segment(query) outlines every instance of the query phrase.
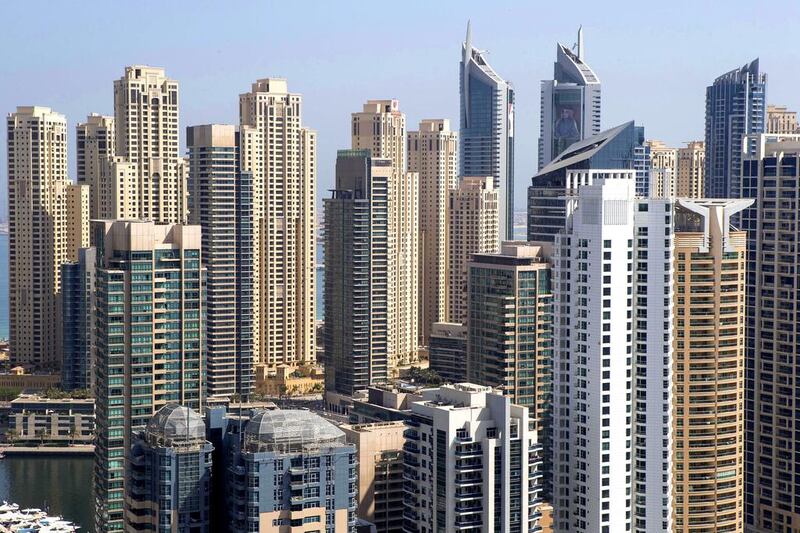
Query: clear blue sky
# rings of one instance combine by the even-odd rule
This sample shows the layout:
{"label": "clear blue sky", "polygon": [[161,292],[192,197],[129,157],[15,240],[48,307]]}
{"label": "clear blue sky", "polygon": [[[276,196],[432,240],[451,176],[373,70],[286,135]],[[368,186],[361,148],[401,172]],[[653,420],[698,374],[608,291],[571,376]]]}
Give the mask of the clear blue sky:
{"label": "clear blue sky", "polygon": [[[720,74],[758,57],[769,76],[768,102],[800,108],[800,44],[796,36],[800,5],[796,0],[761,3],[740,0],[643,2],[481,1],[332,2],[186,1],[103,1],[45,2],[26,0],[0,3],[0,20],[5,21],[0,36],[0,112],[12,112],[17,105],[47,105],[68,116],[70,136],[70,175],[74,177],[74,125],[91,112],[112,113],[112,81],[121,76],[125,65],[137,63],[164,67],[181,85],[181,144],[186,125],[238,121],[238,95],[259,77],[288,77],[290,90],[304,95],[304,123],[319,132],[319,191],[325,195],[332,183],[336,149],[349,147],[349,115],[369,98],[398,98],[412,128],[423,118],[448,118],[458,128],[458,62],[467,19],[472,19],[474,45],[490,51],[489,60],[500,75],[514,82],[517,98],[516,179],[516,209],[524,209],[527,184],[536,167],[540,80],[551,78],[556,42],[574,43],[579,23],[585,28],[586,59],[603,82],[602,129],[633,119],[646,128],[647,136],[675,144],[703,137],[705,86]],[[0,216],[6,217],[6,135],[0,143]]]}

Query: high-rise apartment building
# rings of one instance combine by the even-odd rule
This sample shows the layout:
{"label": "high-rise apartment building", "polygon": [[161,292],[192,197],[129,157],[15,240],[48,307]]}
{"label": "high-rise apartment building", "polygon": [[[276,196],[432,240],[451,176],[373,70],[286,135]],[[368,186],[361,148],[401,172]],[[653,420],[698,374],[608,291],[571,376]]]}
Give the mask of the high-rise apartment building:
{"label": "high-rise apartment building", "polygon": [[409,533],[437,531],[466,531],[473,533],[488,531],[540,531],[541,451],[526,408],[512,403],[510,398],[495,392],[490,388],[467,383],[422,390],[423,400],[411,404],[411,412],[407,419],[406,444],[404,448],[404,490],[406,498],[403,530]]}
{"label": "high-rise apartment building", "polygon": [[687,143],[686,147],[679,148],[677,152],[677,169],[675,175],[675,196],[687,198],[699,198],[703,196],[705,185],[704,175],[705,169],[705,143],[702,141],[692,141]]}
{"label": "high-rise apartment building", "polygon": [[419,247],[418,173],[407,171],[407,162],[405,116],[399,109],[398,100],[371,100],[364,104],[362,112],[352,113],[352,149],[357,150],[370,150],[372,158],[388,158],[392,165],[391,194],[389,198],[389,251],[388,306],[389,363],[391,372],[399,365],[417,361],[418,335],[418,279]]}
{"label": "high-rise apartment building", "polygon": [[659,532],[672,530],[672,373],[672,200],[636,198],[633,170],[573,170],[567,174],[568,189],[578,192],[568,199],[566,227],[556,238],[554,258],[553,291],[556,304],[553,373],[553,453],[555,530],[561,531],[613,533],[618,531]]}
{"label": "high-rise apartment building", "polygon": [[86,389],[93,390],[94,378],[94,316],[96,303],[95,284],[96,250],[93,246],[79,250],[77,261],[64,263],[61,268],[61,319],[63,355],[61,365],[62,381],[61,385],[64,390]]}
{"label": "high-rise apartment building", "polygon": [[730,227],[731,216],[751,204],[753,200],[691,200],[679,199],[675,209],[674,262],[675,266],[675,300],[673,320],[675,333],[674,376],[675,385],[673,479],[676,532],[726,531],[744,532],[744,475],[745,291],[746,233]]}
{"label": "high-rise apartment building", "polygon": [[[475,254],[469,264],[467,335],[467,377],[469,382],[493,387],[510,397],[512,402],[527,408],[531,417],[536,423],[540,443],[544,446],[545,456],[549,458],[552,411],[553,307],[551,249],[549,244],[544,246],[510,241],[503,243],[498,254]],[[545,493],[550,494],[549,474],[545,473]],[[543,470],[550,472],[549,463]]]}
{"label": "high-rise apartment building", "polygon": [[797,313],[796,289],[800,284],[796,265],[797,243],[800,236],[797,220],[800,169],[800,135],[753,135],[744,146],[753,149],[744,154],[742,171],[743,197],[755,199],[755,204],[742,213],[741,226],[748,238],[746,347],[745,456],[745,521],[747,529],[756,532],[800,530],[800,480],[791,473],[796,469],[800,440],[796,431],[798,416],[795,408],[797,393],[796,377],[799,371],[797,333],[800,323]]}
{"label": "high-rise apartment building", "polygon": [[669,147],[662,141],[658,140],[649,140],[645,142],[650,148],[651,165],[653,169],[672,169],[674,173],[676,168],[677,154],[677,149]]}
{"label": "high-rise apartment building", "polygon": [[315,265],[315,202],[317,169],[316,132],[304,127],[302,121],[302,95],[289,92],[286,79],[268,78],[255,81],[250,92],[240,95],[240,149],[241,171],[252,175],[254,261],[253,288],[255,297],[253,335],[254,362],[270,366],[314,361],[316,356],[315,341],[316,276]]}
{"label": "high-rise apartment building", "polygon": [[207,387],[209,396],[238,394],[246,397],[253,390],[252,304],[253,265],[252,214],[252,176],[239,170],[239,138],[234,125],[215,124],[187,127],[187,138],[190,166],[188,183],[189,199],[189,222],[202,228],[202,254],[206,271],[206,357]]}
{"label": "high-rise apartment building", "polygon": [[677,156],[678,150],[667,146],[663,141],[657,140],[649,140],[645,142],[649,152],[651,172],[648,191],[641,195],[657,198],[669,197],[674,196],[674,191],[675,179],[677,168]]}
{"label": "high-rise apartment building", "polygon": [[375,533],[402,533],[404,504],[403,491],[403,453],[405,424],[401,421],[371,423],[339,426],[348,442],[356,446],[358,493],[358,503],[357,516],[375,526]]}
{"label": "high-rise apartment building", "polygon": [[227,429],[236,431],[227,434],[229,451],[226,455],[226,473],[227,479],[226,500],[230,521],[228,530],[234,533],[244,533],[256,531],[267,533],[281,533],[293,530],[332,533],[356,533],[357,483],[356,447],[346,442],[344,433],[331,423],[310,411],[300,410],[273,410],[256,412],[243,429],[231,423]]}
{"label": "high-rise apartment building", "polygon": [[136,435],[131,452],[130,484],[126,492],[126,501],[133,531],[190,531],[196,533],[211,533],[211,507],[210,503],[213,445],[207,441],[205,424],[201,416],[191,409],[171,403],[158,410],[143,429]]}
{"label": "high-rise apartment building", "polygon": [[784,106],[767,105],[767,121],[765,134],[795,134],[799,132],[798,128],[797,113],[788,109]]}
{"label": "high-rise apartment building", "polygon": [[97,437],[95,449],[94,494],[96,505],[95,530],[101,532],[122,530],[131,517],[123,504],[130,465],[130,453],[134,433],[144,428],[156,411],[168,404],[176,403],[200,412],[204,401],[203,309],[201,259],[201,234],[200,227],[137,221],[94,221],[92,225],[92,240],[97,246],[96,285],[96,382],[95,386]]}
{"label": "high-rise apartment building", "polygon": [[742,154],[742,143],[746,135],[765,133],[766,124],[766,102],[767,74],[759,71],[759,60],[756,59],[749,63],[720,76],[706,90],[705,137],[706,156],[705,163],[705,196],[713,198],[739,198],[741,194],[740,182]]}
{"label": "high-rise apartment building", "polygon": [[459,323],[452,323],[442,322],[432,325],[429,347],[429,369],[437,373],[444,383],[459,383],[467,381],[467,369],[465,363],[467,359],[467,327]]}
{"label": "high-rise apartment building", "polygon": [[468,265],[474,253],[495,253],[500,249],[499,232],[499,196],[492,177],[487,177],[464,177],[456,189],[449,191],[447,210],[447,318],[449,322],[465,323],[468,315]]}
{"label": "high-rise apartment building", "polygon": [[326,230],[325,253],[325,320],[324,331],[326,378],[326,390],[349,396],[373,384],[387,381],[390,376],[389,363],[390,331],[393,321],[390,282],[392,260],[392,236],[390,232],[390,207],[395,189],[391,186],[395,175],[391,159],[370,157],[370,150],[343,150],[338,152],[336,164],[336,184],[331,197],[324,200]]}
{"label": "high-rise apartment building", "polygon": [[532,184],[528,189],[528,242],[554,242],[556,235],[565,227],[566,211],[565,196],[576,193],[572,188],[578,182],[568,183],[567,176],[571,170],[606,169],[637,169],[642,166],[645,153],[638,149],[641,145],[642,132],[630,121],[573,144],[547,165],[531,180]]}
{"label": "high-rise apartment building", "polygon": [[[100,207],[101,203],[100,193],[104,189],[103,180],[104,167],[109,159],[116,155],[116,130],[113,116],[105,116],[93,113],[88,116],[85,122],[78,124],[76,128],[76,143],[77,171],[76,180],[78,184],[87,184],[90,188],[90,219],[99,219],[105,217]],[[136,181],[138,185],[138,175]]]}
{"label": "high-rise apartment building", "polygon": [[59,315],[60,269],[69,255],[67,208],[67,143],[66,120],[63,115],[45,107],[19,107],[7,117],[8,195],[9,217],[9,294],[10,356],[15,363],[57,367],[61,360]]}
{"label": "high-rise apartment building", "polygon": [[594,72],[584,60],[585,51],[582,28],[578,28],[578,42],[571,48],[559,43],[557,47],[553,79],[541,81],[540,134],[538,144],[538,170],[542,169],[565,150],[574,143],[600,133],[601,123],[601,82]]}
{"label": "high-rise apartment building", "polygon": [[473,47],[471,37],[471,27],[468,21],[466,39],[462,46],[462,56],[460,66],[460,97],[459,164],[461,176],[492,176],[499,195],[499,220],[500,240],[513,239],[514,189],[514,117],[515,94],[512,84],[499,76],[486,60],[486,52]]}
{"label": "high-rise apartment building", "polygon": [[66,189],[66,232],[67,260],[73,262],[78,261],[78,254],[81,249],[89,246],[89,234],[90,230],[89,226],[90,214],[90,185],[77,183],[79,184],[68,183]]}
{"label": "high-rise apartment building", "polygon": [[115,132],[116,155],[136,165],[137,179],[137,189],[135,199],[138,209],[137,218],[168,223],[181,223],[185,221],[186,198],[185,181],[180,169],[181,159],[179,153],[179,83],[167,77],[164,69],[140,65],[125,67],[124,75],[114,82]]}
{"label": "high-rise apartment building", "polygon": [[419,304],[419,334],[423,344],[427,344],[432,324],[447,320],[447,276],[448,268],[447,227],[447,207],[450,191],[458,186],[458,133],[450,130],[449,120],[421,120],[418,131],[408,131],[408,170],[418,174],[419,244],[418,300]]}

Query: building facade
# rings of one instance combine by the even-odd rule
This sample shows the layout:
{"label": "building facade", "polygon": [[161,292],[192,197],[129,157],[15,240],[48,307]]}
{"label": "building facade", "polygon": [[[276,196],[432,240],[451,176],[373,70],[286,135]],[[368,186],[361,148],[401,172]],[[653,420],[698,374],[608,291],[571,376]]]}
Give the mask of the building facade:
{"label": "building facade", "polygon": [[741,226],[748,236],[746,348],[745,455],[745,522],[747,530],[756,532],[797,530],[800,526],[800,481],[787,473],[794,470],[796,463],[794,458],[800,451],[800,439],[792,429],[796,426],[797,417],[791,399],[796,397],[795,376],[800,369],[796,356],[798,352],[796,302],[794,288],[800,283],[796,268],[796,245],[798,241],[797,204],[800,161],[800,135],[755,135],[748,139],[745,148],[752,148],[743,155],[742,181],[744,197],[754,199],[756,203],[741,214]]}
{"label": "building facade", "polygon": [[251,417],[244,428],[243,435],[229,434],[231,450],[226,469],[227,480],[226,501],[231,520],[228,529],[233,533],[259,532],[278,533],[289,531],[340,533],[355,533],[357,500],[357,466],[355,446],[346,442],[344,432],[310,411],[290,410],[259,411]]}
{"label": "building facade", "polygon": [[204,332],[201,263],[201,231],[199,227],[134,221],[96,221],[92,223],[93,240],[97,248],[96,282],[96,385],[97,440],[95,448],[94,493],[96,505],[95,530],[101,532],[122,530],[125,526],[124,496],[130,464],[130,452],[135,433],[146,427],[154,413],[169,403],[176,403],[200,412],[204,404],[203,336]]}
{"label": "building facade", "polygon": [[61,358],[60,311],[59,298],[61,265],[67,261],[69,251],[67,209],[67,192],[69,185],[67,174],[67,128],[65,116],[45,107],[19,107],[7,117],[7,132],[9,231],[9,300],[10,356],[15,363],[58,368]]}
{"label": "building facade", "polygon": [[686,147],[679,148],[677,154],[677,169],[675,177],[675,196],[687,198],[699,198],[703,196],[705,187],[705,142],[701,141],[692,141],[687,143]]}
{"label": "building facade", "polygon": [[463,177],[456,189],[450,191],[447,206],[447,318],[449,322],[466,323],[468,311],[468,264],[474,253],[493,253],[499,251],[500,243],[499,213],[500,209],[498,192],[494,186],[494,180],[490,175],[484,178],[476,177]]}
{"label": "building facade", "polygon": [[539,531],[541,480],[541,448],[537,441],[536,431],[531,427],[527,408],[512,404],[510,398],[493,392],[491,388],[467,383],[462,383],[423,391],[423,400],[411,404],[411,412],[407,420],[406,443],[404,447],[404,492],[406,497],[403,532],[444,531],[462,531],[473,533],[488,531]]}
{"label": "building facade", "polygon": [[[496,388],[509,397],[513,403],[526,407],[535,424],[546,457],[550,457],[552,408],[553,308],[551,247],[511,241],[503,244],[498,254],[475,254],[469,265],[467,358],[466,363],[469,382]],[[545,494],[550,494],[549,463],[547,459],[544,483]]]}
{"label": "building facade", "polygon": [[744,363],[746,232],[731,230],[730,217],[750,204],[752,200],[689,200],[679,199],[675,211],[675,311],[673,319],[675,331],[675,377],[673,486],[675,497],[675,532],[723,531],[744,532],[744,401],[745,367]]}
{"label": "building facade", "polygon": [[711,198],[741,198],[741,189],[740,185],[742,144],[745,136],[764,133],[766,128],[766,102],[767,74],[759,71],[759,60],[755,59],[749,63],[720,76],[706,90],[705,137],[706,156],[705,163],[705,196]]}
{"label": "building facade", "polygon": [[326,390],[350,396],[357,390],[388,380],[390,375],[390,330],[392,326],[391,297],[392,236],[389,230],[391,197],[395,191],[391,184],[394,174],[391,159],[370,157],[370,150],[345,150],[338,153],[336,165],[336,186],[330,198],[324,200],[326,229],[325,268],[325,322],[324,327]]}
{"label": "building facade", "polygon": [[315,341],[316,277],[315,263],[316,245],[315,225],[316,221],[315,202],[317,169],[316,132],[304,127],[302,120],[302,95],[290,92],[285,79],[270,78],[259,80],[252,85],[251,91],[240,95],[240,139],[241,171],[252,175],[253,221],[253,260],[256,267],[253,273],[253,289],[256,301],[253,306],[253,363],[270,366],[314,362],[316,355]]}
{"label": "building facade", "polygon": [[403,496],[403,453],[405,424],[401,421],[384,422],[339,426],[345,435],[347,442],[355,445],[358,470],[358,503],[357,516],[375,526],[376,533],[402,533],[404,501]]}
{"label": "building facade", "polygon": [[468,22],[466,39],[462,46],[462,56],[460,66],[460,126],[459,167],[461,176],[492,176],[499,196],[499,222],[500,240],[513,239],[514,187],[514,117],[515,93],[511,83],[501,78],[486,61],[485,52],[472,46],[470,22]]}
{"label": "building facade", "polygon": [[131,452],[130,484],[126,491],[127,520],[134,531],[145,531],[211,533],[211,507],[210,503],[213,447],[206,439],[206,428],[202,417],[191,409],[174,404],[168,404],[157,411],[145,427],[135,438]]}
{"label": "building facade", "polygon": [[140,65],[126,66],[123,76],[114,82],[115,130],[116,154],[136,166],[138,191],[133,200],[138,206],[137,218],[168,223],[181,223],[185,221],[186,198],[185,181],[182,172],[179,151],[179,83],[167,77],[164,69]]}
{"label": "building facade", "polygon": [[252,274],[254,265],[252,259],[252,176],[239,171],[239,138],[233,125],[215,124],[187,127],[187,146],[189,153],[189,223],[201,226],[203,266],[206,270],[206,363],[208,396],[229,396],[237,394],[247,397],[252,391],[254,384],[252,333]]}
{"label": "building facade", "polygon": [[554,242],[557,234],[564,229],[567,214],[565,197],[576,193],[577,182],[568,182],[567,177],[571,170],[606,169],[636,169],[640,166],[646,154],[638,150],[643,140],[642,132],[630,121],[573,144],[542,169],[531,181],[531,185],[528,189],[528,242]]}
{"label": "building facade", "polygon": [[388,332],[390,374],[399,365],[405,365],[417,360],[419,312],[418,282],[419,266],[419,236],[418,183],[419,175],[415,172],[407,172],[406,117],[401,111],[397,100],[369,100],[360,112],[352,113],[352,150],[370,150],[372,158],[388,158],[392,165],[391,194],[389,198],[389,223]]}
{"label": "building facade", "polygon": [[63,355],[61,367],[62,377],[61,387],[65,390],[94,389],[94,351],[95,341],[94,323],[96,300],[95,283],[96,251],[94,247],[80,249],[77,261],[63,264],[61,269],[62,291],[61,299],[62,307],[62,319],[61,323],[63,344]]}
{"label": "building facade", "polygon": [[84,123],[79,123],[76,127],[76,143],[77,171],[76,180],[78,184],[88,184],[90,189],[90,219],[99,219],[105,216],[102,212],[100,206],[103,201],[100,194],[104,187],[102,187],[104,167],[109,159],[116,156],[116,130],[113,116],[105,116],[93,113],[89,115]]}
{"label": "building facade", "polygon": [[81,249],[89,246],[89,215],[90,187],[85,184],[80,184],[68,183],[66,189],[66,232],[67,260],[73,262],[78,260],[78,254]]}
{"label": "building facade", "polygon": [[553,79],[541,82],[540,134],[538,144],[538,170],[542,169],[572,144],[599,133],[601,126],[601,82],[594,72],[584,60],[585,51],[582,28],[578,28],[578,42],[573,49],[561,44],[557,45]]}
{"label": "building facade", "polygon": [[459,383],[467,381],[467,370],[465,362],[467,361],[467,327],[459,323],[440,322],[432,325],[429,347],[429,369],[437,373],[445,383]]}
{"label": "building facade", "polygon": [[95,425],[94,403],[93,399],[78,399],[66,398],[52,399],[30,394],[23,394],[10,402],[8,416],[9,441],[34,443],[39,446],[45,443],[58,446],[79,445],[91,445],[94,439]]}
{"label": "building facade", "polygon": [[418,302],[419,334],[423,345],[427,344],[433,323],[443,321],[447,318],[448,227],[447,208],[450,191],[458,186],[458,133],[450,130],[449,121],[445,119],[421,121],[418,131],[408,131],[408,170],[418,174],[419,242]]}
{"label": "building facade", "polygon": [[797,113],[788,109],[787,107],[783,106],[767,105],[767,121],[765,134],[794,134],[798,133]]}
{"label": "building facade", "polygon": [[658,532],[673,530],[671,469],[672,465],[672,310],[672,200],[638,199],[635,194],[635,173],[631,170],[572,171],[567,176],[577,194],[568,200],[566,229],[557,236],[554,255],[553,291],[556,304],[553,374],[554,523],[557,531],[595,532],[608,533],[619,531]]}

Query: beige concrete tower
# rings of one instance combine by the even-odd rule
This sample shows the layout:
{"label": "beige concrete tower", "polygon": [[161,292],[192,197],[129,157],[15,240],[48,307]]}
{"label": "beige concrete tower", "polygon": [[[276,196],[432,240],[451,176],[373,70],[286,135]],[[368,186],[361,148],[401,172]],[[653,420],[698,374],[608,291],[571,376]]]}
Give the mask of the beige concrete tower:
{"label": "beige concrete tower", "polygon": [[705,143],[702,141],[692,141],[687,143],[686,147],[678,149],[677,162],[677,170],[675,176],[675,193],[676,197],[698,198],[703,195],[704,187]]}
{"label": "beige concrete tower", "polygon": [[679,199],[675,211],[675,231],[674,384],[674,458],[673,485],[675,500],[675,532],[742,532],[744,525],[744,472],[745,318],[746,232],[733,230],[730,225],[730,217],[750,205],[753,200],[691,200]]}
{"label": "beige concrete tower", "polygon": [[500,249],[499,232],[499,195],[491,176],[485,177],[464,177],[456,190],[450,190],[447,210],[448,230],[448,254],[447,306],[449,322],[466,323],[468,308],[468,265],[474,254],[489,254],[498,253]]}
{"label": "beige concrete tower", "polygon": [[47,107],[19,107],[7,117],[8,152],[9,252],[9,281],[10,355],[14,362],[34,365],[57,366],[61,359],[58,295],[60,288],[60,267],[68,258],[66,199],[68,183],[67,172],[67,126],[65,116],[48,108]]}
{"label": "beige concrete tower", "polygon": [[352,149],[370,149],[372,157],[391,158],[393,167],[390,199],[389,242],[389,307],[388,314],[390,374],[395,367],[417,361],[418,335],[418,236],[419,232],[418,213],[418,173],[406,171],[406,140],[405,115],[400,112],[398,100],[371,100],[363,105],[363,112],[352,113]]}
{"label": "beige concrete tower", "polygon": [[663,141],[657,140],[649,140],[645,142],[650,148],[650,152],[652,168],[657,169],[668,168],[674,171],[676,166],[677,153],[677,149],[668,147]]}
{"label": "beige concrete tower", "polygon": [[126,67],[124,75],[114,83],[116,154],[137,165],[138,179],[138,218],[160,222],[179,223],[186,219],[185,204],[182,198],[186,188],[180,168],[181,160],[179,153],[179,91],[178,82],[167,78],[164,69],[139,65]]}
{"label": "beige concrete tower", "polygon": [[408,132],[408,157],[409,171],[416,172],[419,177],[419,265],[418,271],[419,329],[422,344],[427,344],[432,324],[446,320],[447,312],[446,298],[447,292],[447,222],[446,209],[449,191],[458,186],[458,132],[451,131],[449,120],[421,120],[418,131]]}
{"label": "beige concrete tower", "polygon": [[767,129],[766,133],[771,134],[791,134],[798,133],[797,112],[789,110],[784,106],[767,105]]}
{"label": "beige concrete tower", "polygon": [[114,122],[114,117],[92,114],[87,117],[86,122],[76,125],[77,183],[90,185],[90,218],[95,219],[102,218],[106,215],[101,214],[100,199],[100,193],[102,189],[101,178],[107,160],[116,154],[116,134]]}
{"label": "beige concrete tower", "polygon": [[77,183],[79,184],[68,184],[66,190],[66,199],[67,259],[71,262],[77,262],[79,249],[89,247],[89,236],[90,186],[86,184]]}
{"label": "beige concrete tower", "polygon": [[96,187],[92,187],[91,196],[97,207],[97,216],[92,215],[91,219],[124,219],[131,220],[140,218],[140,184],[137,164],[129,162],[125,158],[117,156],[103,160],[101,164],[101,171]]}
{"label": "beige concrete tower", "polygon": [[258,294],[254,307],[254,362],[270,366],[314,361],[315,357],[314,321],[315,317],[315,250],[316,132],[303,127],[301,118],[302,95],[288,92],[287,80],[269,77],[253,83],[251,92],[240,94],[241,154],[242,171],[252,173],[255,252],[254,256],[254,294]]}

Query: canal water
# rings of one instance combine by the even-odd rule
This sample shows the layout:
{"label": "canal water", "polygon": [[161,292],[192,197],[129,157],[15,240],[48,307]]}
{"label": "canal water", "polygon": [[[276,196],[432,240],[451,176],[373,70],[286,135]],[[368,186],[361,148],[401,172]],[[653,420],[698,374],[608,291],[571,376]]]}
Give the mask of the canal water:
{"label": "canal water", "polygon": [[62,516],[80,526],[79,533],[93,532],[92,466],[94,458],[90,455],[84,456],[8,456],[0,461],[0,500],[17,503],[22,508],[32,507],[44,509],[49,509],[49,514]]}

